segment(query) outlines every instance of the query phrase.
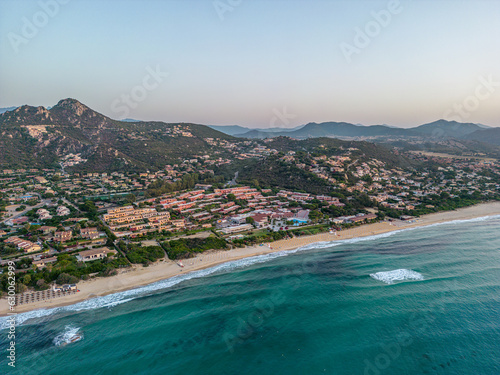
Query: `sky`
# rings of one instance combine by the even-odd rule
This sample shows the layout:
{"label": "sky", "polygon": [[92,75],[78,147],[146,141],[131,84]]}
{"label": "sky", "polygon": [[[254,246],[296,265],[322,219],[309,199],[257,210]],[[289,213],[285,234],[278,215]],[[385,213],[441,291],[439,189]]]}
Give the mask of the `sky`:
{"label": "sky", "polygon": [[147,120],[255,127],[291,127],[311,122],[340,121],[366,125],[381,124],[403,127],[411,127],[441,119],[500,126],[500,0],[439,1],[246,0],[0,0],[0,107],[28,105],[54,106],[60,99],[73,98],[114,119],[130,118]]}

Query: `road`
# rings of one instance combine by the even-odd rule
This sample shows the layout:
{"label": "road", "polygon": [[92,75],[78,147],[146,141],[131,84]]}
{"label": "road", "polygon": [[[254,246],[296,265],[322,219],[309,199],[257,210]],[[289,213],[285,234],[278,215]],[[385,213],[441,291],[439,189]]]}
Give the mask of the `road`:
{"label": "road", "polygon": [[1,223],[5,223],[6,221],[18,218],[24,215],[29,211],[33,209],[39,208],[47,204],[50,204],[52,200],[48,199],[44,199],[46,200],[42,200],[41,203],[38,204],[34,206],[28,206],[26,209],[21,212],[17,213],[13,216],[2,220]]}

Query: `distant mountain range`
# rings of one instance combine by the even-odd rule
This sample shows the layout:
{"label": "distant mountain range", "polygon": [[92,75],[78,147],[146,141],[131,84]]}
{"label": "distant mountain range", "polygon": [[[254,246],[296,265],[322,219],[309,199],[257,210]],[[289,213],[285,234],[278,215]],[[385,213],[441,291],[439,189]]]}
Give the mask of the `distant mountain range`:
{"label": "distant mountain range", "polygon": [[[363,126],[341,122],[311,123],[294,128],[249,129],[241,126],[209,126],[186,123],[171,123],[131,120],[117,121],[95,111],[74,99],[63,99],[50,109],[25,105],[0,113],[0,168],[18,168],[31,166],[37,168],[55,167],[67,154],[79,154],[87,162],[76,165],[72,169],[85,171],[154,170],[196,156],[206,155],[233,158],[233,154],[220,143],[216,147],[208,138],[230,140],[245,138],[263,139],[285,136],[300,140],[325,137],[354,141],[360,140],[378,142],[411,150],[430,150],[438,152],[455,151],[459,153],[486,154],[500,157],[500,128],[488,128],[482,125],[441,120],[409,129],[395,128],[384,125]],[[282,137],[279,142],[291,143],[291,139]]]}
{"label": "distant mountain range", "polygon": [[4,113],[8,111],[11,111],[17,108],[18,107],[8,107],[4,108],[0,108],[0,114]]}
{"label": "distant mountain range", "polygon": [[126,122],[142,122],[142,120],[138,120],[129,118],[125,118],[127,119],[123,119],[119,121]]}
{"label": "distant mountain range", "polygon": [[[489,143],[496,145],[500,145],[500,128],[491,128],[482,124],[466,123],[461,123],[454,121],[448,121],[443,119],[434,122],[411,128],[400,128],[384,125],[377,125],[365,126],[342,122],[309,123],[305,125],[294,128],[287,129],[281,128],[259,129],[244,128],[239,126],[233,126],[225,127],[223,126],[211,127],[220,131],[237,137],[262,139],[282,136],[286,136],[297,139],[302,139],[322,137],[332,137],[344,139],[364,139],[388,137],[407,138],[415,137],[436,139],[451,138],[473,140]],[[240,133],[243,129],[247,129],[245,133]]]}
{"label": "distant mountain range", "polygon": [[246,137],[243,135],[253,131],[259,131],[267,133],[280,133],[286,131],[292,131],[300,129],[306,125],[303,125],[291,128],[277,128],[279,127],[271,128],[252,128],[244,127],[237,125],[229,125],[225,126],[221,125],[206,125],[213,129],[224,133],[230,135],[240,137]]}

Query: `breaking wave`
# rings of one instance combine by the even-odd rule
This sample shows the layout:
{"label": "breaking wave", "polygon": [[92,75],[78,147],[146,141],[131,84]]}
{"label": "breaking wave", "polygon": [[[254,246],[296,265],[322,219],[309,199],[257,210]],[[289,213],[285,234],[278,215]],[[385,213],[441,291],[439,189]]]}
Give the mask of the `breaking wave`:
{"label": "breaking wave", "polygon": [[[219,272],[225,272],[265,262],[302,251],[314,250],[390,237],[402,232],[410,231],[449,224],[457,224],[469,222],[479,222],[494,218],[500,218],[500,215],[492,215],[472,219],[456,220],[410,228],[403,228],[389,232],[350,239],[318,242],[306,245],[293,250],[285,250],[276,252],[223,263],[209,268],[176,276],[141,287],[104,296],[91,298],[73,305],[58,307],[50,309],[40,309],[18,314],[15,317],[17,326],[31,320],[35,321],[57,313],[68,312],[76,312],[116,306],[155,292],[172,287],[180,283],[191,279],[204,277]],[[423,276],[417,272],[410,270],[396,270],[385,272],[379,272],[369,276],[389,284],[401,280],[422,280]],[[0,331],[9,327],[9,317],[0,317]]]}
{"label": "breaking wave", "polygon": [[57,346],[62,346],[79,341],[83,339],[83,334],[79,333],[80,329],[79,327],[70,326],[66,326],[64,331],[60,334],[55,337],[53,341],[54,345]]}
{"label": "breaking wave", "polygon": [[398,270],[387,271],[374,273],[369,275],[375,279],[383,282],[387,284],[392,284],[396,281],[415,280],[424,280],[423,275],[418,272],[412,270],[404,269],[396,269]]}

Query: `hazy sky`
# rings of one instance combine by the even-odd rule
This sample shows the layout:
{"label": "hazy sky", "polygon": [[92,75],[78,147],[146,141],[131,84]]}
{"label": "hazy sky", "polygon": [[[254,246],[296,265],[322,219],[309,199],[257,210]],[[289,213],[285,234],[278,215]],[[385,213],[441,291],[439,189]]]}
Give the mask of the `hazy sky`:
{"label": "hazy sky", "polygon": [[38,1],[0,0],[0,108],[25,104],[51,106],[63,98],[71,97],[110,117],[212,124],[236,124],[253,127],[292,126],[309,122],[336,121],[409,127],[443,118],[465,122],[477,122],[500,127],[500,1],[433,1],[245,0],[127,0],[44,0]]}

